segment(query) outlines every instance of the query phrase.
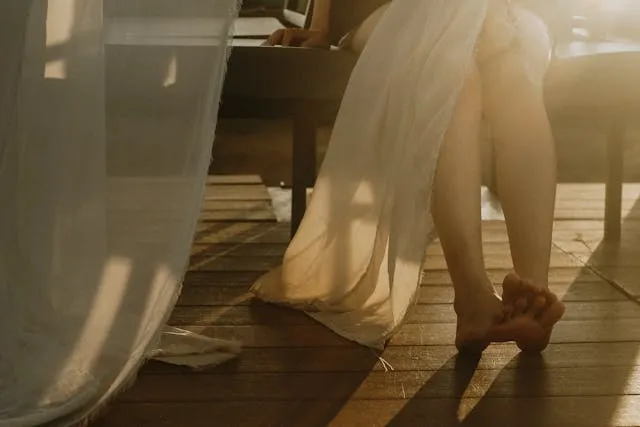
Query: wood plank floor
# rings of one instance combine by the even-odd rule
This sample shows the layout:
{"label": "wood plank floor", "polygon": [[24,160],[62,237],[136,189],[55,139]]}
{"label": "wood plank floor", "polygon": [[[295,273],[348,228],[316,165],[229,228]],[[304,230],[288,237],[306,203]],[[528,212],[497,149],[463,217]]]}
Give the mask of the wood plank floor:
{"label": "wood plank floor", "polygon": [[[552,258],[551,289],[563,296],[568,308],[565,320],[556,328],[550,348],[542,358],[522,357],[513,345],[493,345],[480,360],[459,360],[453,345],[455,318],[451,305],[453,294],[440,245],[430,246],[417,304],[380,359],[372,352],[343,340],[301,314],[254,301],[246,291],[254,279],[279,263],[288,239],[288,225],[275,223],[266,189],[256,177],[211,177],[185,286],[170,323],[217,337],[239,337],[245,346],[239,359],[210,371],[196,372],[152,362],[143,368],[135,385],[116,400],[95,424],[102,427],[219,427],[430,426],[504,426],[595,427],[640,425],[640,201],[640,184],[625,187],[623,241],[616,245],[603,243],[603,185],[560,185]],[[491,276],[498,282],[511,267],[506,229],[501,220],[484,223],[486,260]]]}

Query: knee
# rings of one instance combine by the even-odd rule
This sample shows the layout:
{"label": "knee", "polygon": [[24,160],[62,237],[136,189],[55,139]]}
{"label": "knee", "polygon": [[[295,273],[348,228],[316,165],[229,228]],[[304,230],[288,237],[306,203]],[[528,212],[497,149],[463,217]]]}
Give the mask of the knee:
{"label": "knee", "polygon": [[478,60],[484,90],[494,90],[499,88],[509,92],[521,90],[531,87],[541,87],[550,61],[552,50],[551,40],[546,24],[534,13],[524,8],[512,6],[510,13],[510,20],[513,32],[503,31],[505,39],[502,44],[490,40],[486,45]]}

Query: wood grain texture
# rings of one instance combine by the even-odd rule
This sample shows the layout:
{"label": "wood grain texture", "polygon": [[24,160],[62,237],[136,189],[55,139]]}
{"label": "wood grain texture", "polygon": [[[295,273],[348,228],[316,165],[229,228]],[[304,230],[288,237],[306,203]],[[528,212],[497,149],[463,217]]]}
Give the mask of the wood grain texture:
{"label": "wood grain texture", "polygon": [[[266,373],[315,372],[367,372],[407,371],[456,369],[447,362],[458,354],[454,346],[390,346],[379,356],[385,360],[385,364],[373,353],[367,349],[358,346],[342,347],[270,348],[266,349],[246,348],[241,357],[233,362],[209,371],[207,374]],[[621,367],[640,364],[640,354],[637,343],[629,342],[607,343],[567,343],[551,344],[544,356],[544,364],[545,368]],[[540,360],[536,358],[518,357],[520,351],[512,344],[498,344],[488,348],[477,363],[476,369],[538,369]],[[183,368],[156,362],[151,362],[144,367],[142,372],[146,374],[181,375],[199,375],[200,373]]]}
{"label": "wood grain texture", "polygon": [[[244,346],[258,348],[283,347],[351,346],[352,344],[336,335],[332,332],[319,324],[309,324],[305,325],[293,324],[284,329],[277,324],[242,326],[191,326],[190,330],[210,336],[220,338],[233,338],[242,341]],[[635,319],[599,320],[586,320],[564,321],[556,327],[552,336],[552,342],[561,343],[635,342],[640,340],[640,323]],[[455,323],[443,323],[441,324],[408,324],[401,328],[389,342],[389,346],[427,346],[452,345],[454,341],[455,329]]]}
{"label": "wood grain texture", "polygon": [[[100,427],[165,427],[184,426],[185,419],[189,420],[188,427],[209,427],[213,425],[240,427],[260,427],[267,426],[290,427],[342,427],[365,426],[369,427],[458,426],[479,427],[494,426],[553,427],[627,427],[636,425],[640,415],[640,396],[600,396],[593,397],[487,398],[439,398],[408,401],[404,399],[390,400],[321,400],[214,402],[172,403],[119,403],[113,407]],[[224,422],[215,425],[212,420]]]}
{"label": "wood grain texture", "polygon": [[[205,273],[202,278],[204,283],[197,285],[190,279],[186,281],[178,303],[178,307],[210,307],[234,305],[248,305],[252,303],[252,295],[246,290],[250,283],[225,286],[218,286],[208,280]],[[628,301],[623,295],[606,282],[576,282],[572,284],[550,284],[551,291],[562,297],[565,302],[587,302]],[[451,285],[423,285],[418,289],[417,304],[453,304],[454,293]],[[495,286],[498,292],[502,292],[501,286]]]}
{"label": "wood grain texture", "polygon": [[[122,396],[121,401],[156,402],[195,402],[252,400],[257,401],[343,399],[360,400],[378,400],[446,398],[465,397],[473,398],[496,397],[502,398],[588,396],[614,395],[624,392],[633,395],[640,394],[640,367],[607,367],[555,368],[533,369],[529,367],[517,369],[490,369],[478,370],[470,363],[455,369],[421,370],[416,371],[289,373],[285,375],[278,373],[260,373],[225,375],[150,375],[140,377],[136,386]],[[468,386],[461,390],[458,386],[460,373],[466,370],[473,376]],[[518,382],[530,385],[527,387],[518,387]],[[456,358],[447,361],[453,366],[456,362]]]}
{"label": "wood grain texture", "polygon": [[[176,307],[169,322],[170,325],[186,328],[193,326],[229,326],[266,325],[278,328],[285,328],[292,325],[309,325],[314,321],[300,312],[266,304],[255,300],[252,305],[231,305],[214,307],[206,306],[185,306]],[[576,320],[605,320],[640,319],[640,311],[635,301],[623,300],[624,301],[566,302],[567,311],[564,317],[565,321]],[[455,323],[456,316],[450,303],[437,304],[425,303],[413,306],[405,320],[405,325],[422,324],[448,324]]]}
{"label": "wood grain texture", "polygon": [[[192,263],[170,323],[214,337],[240,339],[245,347],[238,360],[201,372],[150,361],[142,370],[135,385],[120,396],[94,424],[99,427],[268,426],[278,427],[463,426],[599,427],[640,425],[640,292],[640,221],[635,220],[640,187],[624,187],[622,209],[630,214],[622,225],[622,238],[617,246],[603,241],[603,215],[586,218],[604,206],[604,186],[559,186],[559,209],[575,219],[556,219],[549,287],[567,303],[567,315],[552,334],[552,343],[542,358],[522,356],[513,344],[493,345],[479,359],[459,358],[453,345],[455,318],[452,308],[453,290],[439,242],[429,246],[416,302],[405,323],[381,354],[348,342],[300,312],[259,302],[249,292],[250,285],[263,273],[280,263],[288,241],[288,224],[279,224],[273,219],[266,190],[254,177],[210,177],[202,216],[192,249]],[[503,221],[484,222],[484,246],[490,279],[498,285],[511,268],[508,239]]]}

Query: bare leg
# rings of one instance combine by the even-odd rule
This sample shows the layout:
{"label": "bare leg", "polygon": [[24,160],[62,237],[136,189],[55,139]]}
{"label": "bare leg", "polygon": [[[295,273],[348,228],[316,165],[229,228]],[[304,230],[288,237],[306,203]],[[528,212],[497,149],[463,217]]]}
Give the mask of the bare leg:
{"label": "bare leg", "polygon": [[[542,89],[542,83],[548,60],[545,54],[549,50],[543,33],[538,37],[531,37],[542,27],[534,16],[526,12],[519,15],[519,41],[507,51],[499,55],[491,57],[481,65],[484,111],[493,128],[495,139],[497,190],[505,213],[515,271],[523,280],[512,277],[505,281],[505,302],[514,306],[515,316],[521,315],[524,311],[531,310],[534,316],[546,316],[543,323],[550,324],[546,338],[538,343],[518,342],[523,347],[539,349],[546,347],[551,328],[563,314],[564,307],[553,294],[548,292],[548,278],[552,237],[556,182],[556,162],[553,138],[545,108]],[[546,300],[545,310],[535,309],[536,296],[528,297],[535,288],[541,289]]]}
{"label": "bare leg", "polygon": [[480,187],[481,183],[481,174],[479,134],[482,106],[480,80],[475,69],[464,84],[453,118],[442,145],[435,178],[432,212],[438,234],[444,251],[455,292],[454,306],[458,317],[458,330],[456,342],[459,349],[483,350],[488,344],[486,334],[490,327],[502,319],[502,309],[500,299],[496,294],[485,271],[482,244]]}
{"label": "bare leg", "polygon": [[[490,341],[516,341],[522,349],[541,350],[547,345],[552,328],[564,312],[564,307],[547,288],[555,194],[555,157],[552,136],[543,103],[541,85],[547,59],[543,56],[542,67],[526,68],[529,63],[537,64],[536,53],[549,51],[527,45],[528,50],[514,49],[505,30],[512,30],[511,35],[518,33],[501,14],[507,10],[507,2],[497,1],[485,25],[481,49],[477,58],[480,64],[480,74],[476,70],[466,81],[441,151],[434,186],[433,215],[455,289],[455,309],[458,316],[456,343],[459,349],[482,350]],[[506,215],[515,269],[524,277],[509,275],[504,280],[505,294],[513,301],[502,305],[487,277],[483,260],[479,189],[481,180],[479,130],[482,109],[494,128],[497,139],[498,188]],[[504,308],[512,308],[512,313],[505,317]],[[543,27],[527,28],[533,33]]]}
{"label": "bare leg", "polygon": [[[546,286],[549,269],[556,185],[556,163],[553,140],[544,105],[541,88],[529,81],[516,55],[508,54],[501,60],[501,72],[493,75],[487,71],[485,80],[490,82],[485,90],[486,97],[485,112],[493,127],[495,137],[497,189],[506,218],[515,270],[520,276],[529,278],[541,286]],[[497,67],[488,67],[493,71]]]}
{"label": "bare leg", "polygon": [[[496,293],[486,273],[483,257],[480,206],[480,183],[481,179],[479,134],[481,99],[481,90],[478,75],[474,72],[466,82],[440,152],[434,187],[432,213],[445,255],[455,291],[454,307],[458,318],[456,345],[462,351],[482,351],[492,341],[502,342],[509,341],[536,343],[544,341],[550,327],[545,329],[542,320],[534,317],[532,313],[545,314],[539,300],[534,298],[529,305],[527,298],[517,298],[523,301],[524,307],[532,306],[526,313],[517,313],[505,318],[505,309],[500,298]],[[522,297],[522,288],[532,287],[515,276],[509,276],[503,285],[510,289],[517,289],[517,297]],[[542,306],[547,301],[543,297]]]}

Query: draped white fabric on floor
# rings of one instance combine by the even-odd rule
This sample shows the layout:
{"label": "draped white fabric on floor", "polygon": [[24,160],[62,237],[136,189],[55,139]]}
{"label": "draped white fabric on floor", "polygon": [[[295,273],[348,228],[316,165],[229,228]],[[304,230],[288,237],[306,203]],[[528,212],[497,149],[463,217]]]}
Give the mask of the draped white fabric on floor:
{"label": "draped white fabric on floor", "polygon": [[[102,0],[3,0],[0,6],[0,202],[0,426],[67,425],[86,419],[120,389],[149,355],[174,356],[183,351],[208,352],[216,342],[193,341],[198,348],[171,339],[181,334],[166,335],[170,349],[157,349],[162,329],[178,295],[198,216],[208,165],[225,67],[230,29],[238,8],[238,0],[198,0],[198,18],[207,24],[207,36],[193,49],[178,49],[166,38],[155,44],[150,35],[152,25],[140,14],[119,27],[121,34],[110,34]],[[171,16],[169,6],[178,8],[190,1],[157,1],[149,12],[158,17]],[[109,37],[119,39],[119,45],[108,46]],[[134,7],[138,0],[123,2]],[[185,34],[163,34],[184,38]]]}

